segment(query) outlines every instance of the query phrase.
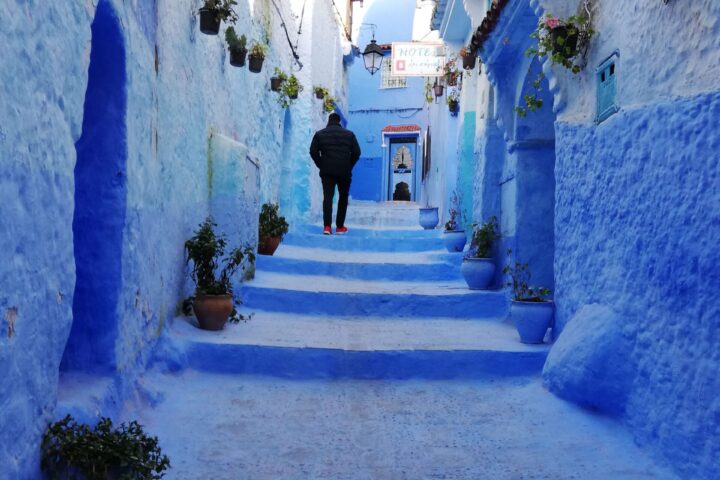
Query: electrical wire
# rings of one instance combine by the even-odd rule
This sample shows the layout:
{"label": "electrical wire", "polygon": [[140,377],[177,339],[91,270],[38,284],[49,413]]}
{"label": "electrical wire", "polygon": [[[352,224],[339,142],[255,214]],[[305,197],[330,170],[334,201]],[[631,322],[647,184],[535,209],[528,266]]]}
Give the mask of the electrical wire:
{"label": "electrical wire", "polygon": [[340,12],[335,2],[335,0],[330,0],[336,12],[344,31],[346,37],[348,41],[352,41],[350,33],[348,31],[347,27],[344,22],[343,17],[343,16]]}
{"label": "electrical wire", "polygon": [[304,65],[300,62],[300,58],[296,51],[296,47],[292,43],[282,13],[277,4],[275,0],[271,0],[273,5],[279,16],[281,21],[281,25],[284,31],[289,45],[293,56],[300,69],[302,69]]}

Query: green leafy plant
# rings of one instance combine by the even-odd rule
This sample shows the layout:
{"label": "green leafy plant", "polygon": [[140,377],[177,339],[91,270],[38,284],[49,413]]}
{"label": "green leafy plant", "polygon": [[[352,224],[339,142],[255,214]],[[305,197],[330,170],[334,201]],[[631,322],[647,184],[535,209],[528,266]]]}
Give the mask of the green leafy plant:
{"label": "green leafy plant", "polygon": [[496,217],[492,216],[488,221],[479,226],[477,224],[473,225],[473,233],[471,243],[474,248],[468,256],[470,258],[490,258],[492,255],[492,250],[494,243],[501,238]]}
{"label": "green leafy plant", "polygon": [[262,238],[283,237],[288,231],[289,225],[284,217],[279,215],[279,204],[266,203],[262,205],[259,217],[259,237]]}
{"label": "green leafy plant", "polygon": [[244,34],[238,37],[234,28],[231,26],[226,29],[225,34],[225,39],[227,44],[230,51],[239,51],[246,50],[246,46],[247,40]]}
{"label": "green leafy plant", "polygon": [[451,113],[457,114],[459,108],[460,92],[456,89],[448,89],[446,97],[446,103]]}
{"label": "green leafy plant", "polygon": [[313,92],[319,100],[323,98],[327,95],[329,94],[329,90],[326,87],[318,86],[317,85],[313,87]]}
{"label": "green leafy plant", "polygon": [[457,66],[457,62],[458,58],[457,54],[452,54],[443,66],[443,74],[446,82],[448,86],[452,86],[456,85],[459,78],[460,78],[461,72]]}
{"label": "green leafy plant", "polygon": [[254,57],[265,58],[268,48],[267,44],[256,41],[253,41],[249,50],[249,55]]}
{"label": "green leafy plant", "polygon": [[324,97],[323,102],[323,108],[326,113],[331,113],[335,111],[336,107],[335,103],[336,99],[332,96],[328,94],[327,93]]}
{"label": "green leafy plant", "polygon": [[424,93],[425,98],[425,102],[429,104],[432,104],[434,98],[433,95],[433,86],[429,79],[426,79]]}
{"label": "green leafy plant", "polygon": [[203,8],[214,10],[216,16],[219,21],[223,21],[234,24],[239,18],[232,8],[237,4],[237,0],[204,0]]}
{"label": "green leafy plant", "polygon": [[275,67],[274,70],[274,77],[280,79],[281,83],[284,83],[288,78],[287,74],[283,71],[277,67]]}
{"label": "green leafy plant", "polygon": [[51,480],[74,478],[81,478],[87,480],[103,480],[114,478],[130,480],[139,479],[161,479],[164,475],[164,471],[170,467],[170,462],[167,456],[162,454],[157,437],[146,436],[141,425],[134,421],[128,424],[122,423],[117,429],[113,429],[112,421],[108,418],[102,418],[92,430],[88,425],[77,423],[69,414],[65,418],[48,426],[41,443],[41,468]]}
{"label": "green leafy plant", "polygon": [[284,77],[278,93],[278,103],[284,108],[288,108],[304,88],[299,82],[296,76],[293,74],[286,76],[276,68],[276,72],[280,72]]}
{"label": "green leafy plant", "polygon": [[[248,261],[251,265],[256,260],[253,248],[249,244],[242,248],[236,248],[225,255],[227,242],[224,235],[216,235],[214,231],[215,224],[210,216],[199,226],[193,237],[185,242],[186,264],[192,263],[190,275],[196,286],[195,295],[219,295],[232,293],[231,277],[239,269],[245,270]],[[215,274],[220,268],[219,277]]]}
{"label": "green leafy plant", "polygon": [[[512,287],[513,296],[513,300],[527,302],[544,302],[548,301],[544,298],[551,294],[551,290],[547,288],[530,286],[531,273],[527,263],[521,263],[516,261],[514,264],[509,264],[504,267],[503,273],[510,276],[511,281],[507,282],[506,286]],[[508,256],[512,256],[512,250],[507,251]]]}
{"label": "green leafy plant", "polygon": [[[589,43],[595,32],[591,27],[589,18],[582,15],[571,16],[565,19],[555,18],[552,14],[548,14],[540,19],[535,30],[531,35],[538,42],[536,47],[530,47],[526,52],[526,56],[548,57],[552,63],[561,65],[577,75],[582,69],[582,65],[576,61],[586,50]],[[532,83],[533,91],[525,93],[523,97],[525,105],[515,107],[515,111],[520,117],[524,117],[530,112],[534,112],[543,106],[543,101],[539,98],[539,94],[544,76],[540,72]]]}
{"label": "green leafy plant", "polygon": [[543,100],[539,98],[542,82],[545,77],[543,73],[539,73],[532,83],[532,92],[524,93],[523,99],[525,103],[525,106],[516,106],[514,109],[518,116],[525,117],[530,112],[534,112],[543,106]]}
{"label": "green leafy plant", "polygon": [[545,17],[541,18],[535,30],[530,36],[538,40],[537,47],[530,47],[525,54],[529,56],[536,55],[542,57],[549,57],[553,64],[559,64],[576,74],[581,71],[582,66],[573,61],[586,47],[595,32],[591,27],[589,18],[582,15],[571,16],[565,19],[555,17],[548,13]]}

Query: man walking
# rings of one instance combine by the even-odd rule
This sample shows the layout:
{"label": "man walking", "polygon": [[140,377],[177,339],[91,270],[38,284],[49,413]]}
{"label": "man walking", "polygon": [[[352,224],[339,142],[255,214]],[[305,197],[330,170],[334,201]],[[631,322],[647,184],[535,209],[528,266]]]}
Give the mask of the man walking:
{"label": "man walking", "polygon": [[316,132],[310,146],[310,154],[314,162],[319,169],[323,188],[323,219],[324,227],[323,234],[328,235],[332,234],[332,205],[336,184],[339,192],[339,198],[336,219],[336,234],[344,234],[349,231],[344,225],[348,202],[352,171],[360,156],[360,148],[354,133],[341,126],[340,116],[336,113],[330,113],[326,127]]}

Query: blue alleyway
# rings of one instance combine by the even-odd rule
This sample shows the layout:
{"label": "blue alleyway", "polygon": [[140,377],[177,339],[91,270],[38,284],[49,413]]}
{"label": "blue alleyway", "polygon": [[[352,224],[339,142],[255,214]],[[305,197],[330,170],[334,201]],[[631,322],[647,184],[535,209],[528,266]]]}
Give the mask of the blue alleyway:
{"label": "blue alleyway", "polygon": [[[171,329],[173,360],[157,366],[141,380],[147,394],[126,407],[122,417],[138,419],[154,433],[174,462],[168,479],[494,479],[675,479],[634,444],[628,432],[618,423],[559,400],[542,387],[539,375],[549,346],[521,344],[506,318],[507,301],[496,292],[471,291],[458,281],[460,253],[446,253],[439,233],[405,226],[377,228],[359,223],[393,215],[393,207],[361,205],[350,208],[351,233],[343,237],[318,235],[320,226],[299,226],[291,230],[274,256],[259,256],[255,280],[243,284],[244,312],[254,314],[252,319],[218,332],[202,332],[193,326],[193,317],[176,318]],[[433,315],[418,316],[417,305]]]}

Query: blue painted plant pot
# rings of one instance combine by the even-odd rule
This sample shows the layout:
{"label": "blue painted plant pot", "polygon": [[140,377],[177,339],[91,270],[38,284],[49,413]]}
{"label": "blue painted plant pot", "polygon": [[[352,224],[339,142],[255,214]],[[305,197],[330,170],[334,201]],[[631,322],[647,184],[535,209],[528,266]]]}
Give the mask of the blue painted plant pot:
{"label": "blue painted plant pot", "polygon": [[439,221],[438,208],[436,207],[428,207],[424,208],[419,208],[419,222],[422,227],[427,230],[434,229],[437,225]]}
{"label": "blue painted plant pot", "polygon": [[543,340],[553,318],[554,312],[554,303],[549,301],[547,302],[526,302],[513,300],[511,303],[510,313],[522,343],[535,344],[543,343]]}
{"label": "blue painted plant pot", "polygon": [[488,288],[494,277],[496,267],[492,258],[464,258],[461,267],[461,271],[469,288],[473,290],[484,290]]}
{"label": "blue painted plant pot", "polygon": [[459,252],[463,251],[466,241],[466,236],[464,230],[459,230],[449,231],[445,230],[443,234],[443,240],[445,245],[448,252]]}

